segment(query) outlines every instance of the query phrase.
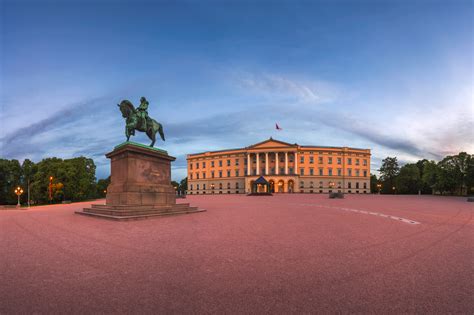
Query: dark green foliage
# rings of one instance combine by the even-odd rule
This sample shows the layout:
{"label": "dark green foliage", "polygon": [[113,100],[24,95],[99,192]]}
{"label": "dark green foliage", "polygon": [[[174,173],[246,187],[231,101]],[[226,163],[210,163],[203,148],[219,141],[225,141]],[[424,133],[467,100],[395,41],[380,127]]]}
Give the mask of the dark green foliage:
{"label": "dark green foliage", "polygon": [[97,183],[97,197],[100,198],[105,198],[107,189],[110,183],[111,179],[111,177],[110,176],[105,179],[99,179]]}
{"label": "dark green foliage", "polygon": [[377,186],[378,180],[376,175],[375,174],[371,174],[370,179],[370,189],[371,193],[378,193],[378,189]]}
{"label": "dark green foliage", "polygon": [[380,180],[382,183],[382,193],[395,193],[395,180],[398,175],[400,169],[398,165],[397,157],[388,157],[382,160],[382,165],[379,170],[380,174]]}
{"label": "dark green foliage", "polygon": [[396,192],[402,194],[416,194],[420,192],[422,185],[419,168],[418,168],[417,164],[405,164],[400,170],[398,175],[396,179]]}

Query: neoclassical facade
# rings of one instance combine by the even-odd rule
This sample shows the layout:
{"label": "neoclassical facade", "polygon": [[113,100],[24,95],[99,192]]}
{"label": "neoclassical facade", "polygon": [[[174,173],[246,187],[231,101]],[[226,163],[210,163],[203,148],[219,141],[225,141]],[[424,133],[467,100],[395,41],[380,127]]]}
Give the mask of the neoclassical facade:
{"label": "neoclassical facade", "polygon": [[[211,151],[187,155],[188,194],[216,194],[249,193],[256,189],[263,191],[268,189],[273,193],[326,193],[333,192],[356,193],[370,193],[370,149],[364,149],[344,147],[328,147],[291,144],[270,138],[267,140],[248,147],[218,151]],[[261,175],[270,184],[266,186],[252,185]]]}

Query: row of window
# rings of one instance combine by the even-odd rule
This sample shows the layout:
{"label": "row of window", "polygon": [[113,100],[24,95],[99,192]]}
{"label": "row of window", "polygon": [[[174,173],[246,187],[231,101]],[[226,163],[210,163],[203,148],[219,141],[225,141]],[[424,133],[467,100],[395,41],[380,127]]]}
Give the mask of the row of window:
{"label": "row of window", "polygon": [[[223,194],[223,192],[221,189],[219,192],[218,190],[218,194]],[[357,194],[359,194],[360,193],[359,189],[354,192]],[[310,190],[309,193],[315,193],[315,191],[314,190]],[[231,194],[232,193],[229,189],[227,192],[227,194]],[[351,189],[345,192],[348,193],[352,193]],[[241,192],[237,190],[236,189],[235,193],[238,194]],[[300,193],[305,193],[305,191],[304,190],[300,190]],[[368,192],[365,190],[361,193],[366,194]],[[187,193],[192,195],[193,193],[194,192],[190,191]],[[200,194],[200,192],[199,191],[195,191],[195,194]],[[324,193],[323,190],[319,190],[319,193]],[[202,194],[206,194],[206,191],[202,191]],[[211,191],[211,194],[215,194],[215,191]],[[330,193],[334,191],[330,190],[327,192]],[[343,192],[340,190],[338,190],[338,192]]]}
{"label": "row of window", "polygon": [[[200,186],[200,184],[196,184],[196,190],[200,190],[200,188],[201,186],[203,190],[206,190],[206,185],[205,183]],[[210,187],[211,190],[213,190],[216,188],[215,184],[211,183],[209,187]],[[219,182],[218,189],[223,189],[223,184]],[[235,189],[239,189],[239,184],[237,181],[235,184]],[[227,183],[227,189],[231,189],[231,183]],[[193,184],[190,184],[190,190],[193,190]]]}
{"label": "row of window", "polygon": [[[325,173],[323,168],[319,168],[318,176],[332,176],[336,175],[338,176],[342,176],[342,169],[338,168],[335,174],[332,168],[328,168]],[[360,176],[367,177],[368,173],[366,169],[361,172],[359,169],[356,169],[353,174],[352,169],[348,168],[347,171],[347,176],[349,177],[353,176],[360,177]],[[309,173],[305,172],[305,168],[300,168],[299,176],[304,176],[306,175],[313,176],[315,175],[314,168],[309,168]],[[265,169],[260,171],[262,175],[276,175],[276,171],[275,168],[271,168],[269,174],[266,174]],[[189,174],[190,179],[196,179],[200,179],[200,173],[194,173],[197,178],[193,178],[193,172]],[[235,177],[239,177],[241,172],[237,169],[233,171]],[[295,174],[293,168],[289,166],[288,170],[288,174]],[[285,175],[285,168],[279,168],[279,174]],[[219,170],[217,174],[219,178],[223,178],[223,171]],[[226,177],[231,177],[231,170],[226,170]],[[251,175],[257,175],[256,169],[251,169]],[[215,171],[211,171],[211,178],[215,178],[216,174]],[[204,171],[202,174],[202,179],[206,179],[206,174]],[[243,175],[248,175],[246,169]]]}
{"label": "row of window", "polygon": [[[331,182],[327,183],[327,188],[334,188],[337,186],[338,189],[342,189],[342,183],[340,182],[336,183],[338,184]],[[309,182],[309,187],[305,187],[305,183],[304,181],[300,181],[300,185],[299,188],[314,188],[314,184],[311,180],[311,182]],[[352,182],[348,182],[346,188],[350,189],[354,187],[352,187]],[[325,188],[324,185],[324,184],[321,180],[319,183],[319,188]],[[360,183],[358,182],[355,183],[355,188],[358,189],[360,188]],[[367,183],[364,182],[363,185],[363,189],[367,189]]]}
{"label": "row of window", "polygon": [[[195,162],[194,164],[196,169],[199,169],[201,165],[203,169],[206,168],[206,161],[200,162]],[[342,165],[342,158],[338,157],[337,156],[336,161],[337,165]],[[333,164],[333,157],[327,157],[327,164]],[[305,160],[305,156],[300,156],[300,164],[304,164]],[[347,158],[347,165],[352,165],[353,159],[351,158]],[[239,166],[239,157],[234,160],[234,166]],[[310,156],[309,159],[309,164],[314,164],[314,157]],[[318,157],[318,164],[323,164],[323,157]],[[356,157],[355,161],[355,165],[360,165],[360,159]],[[363,158],[362,163],[363,166],[367,166],[367,160]],[[223,166],[223,162],[224,161],[220,160],[216,162],[218,162],[218,166],[221,167]],[[231,166],[231,161],[229,158],[226,162],[226,166]],[[215,161],[210,161],[211,167],[215,167]],[[193,163],[189,163],[189,167],[192,171],[193,167]],[[252,162],[256,165],[256,159],[257,158],[253,157]],[[288,159],[290,163],[293,163],[293,159],[292,157]],[[284,164],[284,158],[280,158],[280,162]],[[247,159],[244,159],[244,164],[247,165]],[[276,161],[272,158],[271,162],[273,163]]]}

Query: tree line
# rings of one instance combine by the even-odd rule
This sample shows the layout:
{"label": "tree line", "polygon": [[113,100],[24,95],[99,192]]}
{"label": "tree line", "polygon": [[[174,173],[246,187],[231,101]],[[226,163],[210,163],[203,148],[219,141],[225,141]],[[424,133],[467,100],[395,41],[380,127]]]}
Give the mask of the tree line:
{"label": "tree line", "polygon": [[28,186],[30,193],[30,202],[33,204],[44,204],[50,202],[50,187],[51,189],[51,202],[56,203],[64,201],[81,201],[89,199],[100,198],[104,197],[110,178],[106,179],[102,179],[97,182],[95,175],[96,167],[92,159],[81,157],[69,159],[62,159],[53,157],[44,159],[36,164],[29,159],[25,159],[22,164],[17,160],[0,159],[0,204],[16,204],[18,198],[14,193],[14,189],[19,186],[23,188],[24,192],[21,196],[21,203],[26,204],[28,196]]}
{"label": "tree line", "polygon": [[430,194],[453,195],[468,195],[474,193],[474,155],[462,152],[456,155],[447,156],[438,162],[426,159],[420,160],[415,163],[409,163],[400,167],[396,157],[388,157],[382,160],[382,164],[379,170],[380,178],[373,174],[371,176],[371,188],[372,192],[379,192],[387,194]]}

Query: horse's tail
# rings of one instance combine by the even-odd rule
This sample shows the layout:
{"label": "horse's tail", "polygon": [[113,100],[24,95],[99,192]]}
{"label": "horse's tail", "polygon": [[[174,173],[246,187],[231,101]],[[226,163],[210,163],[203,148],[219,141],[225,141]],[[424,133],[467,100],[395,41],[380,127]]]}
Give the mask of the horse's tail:
{"label": "horse's tail", "polygon": [[165,137],[162,125],[155,120],[153,118],[154,129],[157,130],[160,135],[161,139],[164,141],[165,141]]}

